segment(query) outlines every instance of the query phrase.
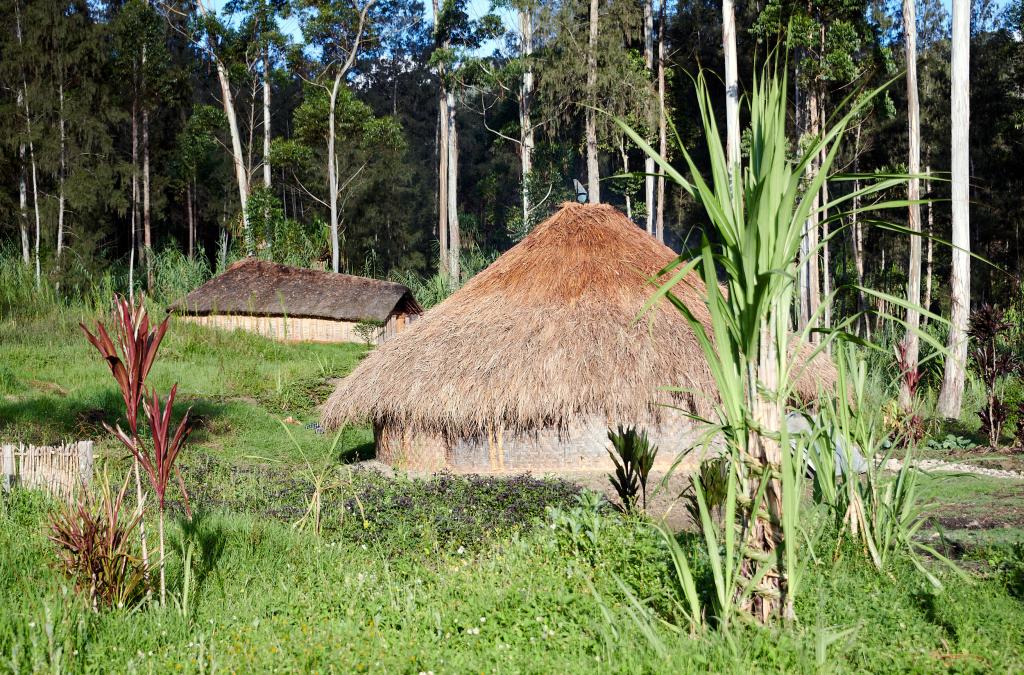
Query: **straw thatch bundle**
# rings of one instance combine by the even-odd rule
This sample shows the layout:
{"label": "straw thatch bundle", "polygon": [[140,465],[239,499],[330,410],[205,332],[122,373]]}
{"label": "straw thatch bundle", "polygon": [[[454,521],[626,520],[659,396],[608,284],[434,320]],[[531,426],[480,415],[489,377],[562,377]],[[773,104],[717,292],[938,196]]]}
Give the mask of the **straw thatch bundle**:
{"label": "straw thatch bundle", "polygon": [[[370,354],[337,388],[324,407],[324,422],[331,427],[359,419],[371,419],[376,428],[442,435],[449,439],[491,435],[495,426],[512,433],[572,425],[581,418],[600,419],[608,425],[644,419],[658,425],[666,411],[660,404],[672,404],[694,412],[708,413],[717,392],[696,338],[681,315],[666,301],[638,321],[639,311],[654,290],[649,279],[675,258],[675,254],[610,206],[567,204],[460,290],[424,315],[413,327]],[[693,274],[674,290],[698,317],[708,318],[702,281]],[[834,381],[834,369],[823,359],[797,383],[800,395],[815,398],[820,384]],[[679,387],[690,393],[667,393],[665,386]]]}

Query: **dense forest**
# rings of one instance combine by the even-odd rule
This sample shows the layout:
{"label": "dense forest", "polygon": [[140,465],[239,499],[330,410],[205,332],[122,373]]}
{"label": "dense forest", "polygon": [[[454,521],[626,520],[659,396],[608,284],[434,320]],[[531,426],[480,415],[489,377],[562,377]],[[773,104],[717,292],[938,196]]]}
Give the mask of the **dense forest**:
{"label": "dense forest", "polygon": [[[707,2],[502,1],[488,9],[454,0],[427,6],[411,0],[235,0],[216,6],[207,1],[12,0],[0,8],[4,29],[0,39],[0,242],[8,258],[21,257],[36,275],[64,289],[80,288],[114,263],[140,287],[153,280],[152,261],[171,248],[216,268],[242,254],[375,276],[439,274],[459,282],[523,236],[559,202],[576,197],[573,180],[679,250],[702,228],[701,213],[683,190],[652,176],[656,168],[612,121],[617,115],[677,162],[677,142],[699,154],[701,130],[692,77],[707,68],[724,114],[722,6]],[[907,171],[908,118],[903,19],[900,3],[768,0],[735,6],[739,93],[773,49],[787,49],[794,145],[814,135],[821,124],[872,89],[889,83],[849,134],[836,165],[846,172]],[[1020,269],[1022,77],[1021,7],[976,3],[972,11],[970,165],[972,250],[993,264],[974,264],[972,301],[1006,298]],[[942,240],[950,233],[950,15],[940,0],[925,0],[916,11],[922,173],[923,227]],[[906,285],[908,241],[901,236],[853,228],[824,247],[818,282],[827,291],[866,275],[876,287],[897,291]],[[945,306],[950,255],[948,247],[925,244],[923,301],[938,310]],[[829,188],[839,194],[847,183],[836,181]],[[813,228],[826,237],[829,220]],[[858,303],[853,293],[837,302]]]}

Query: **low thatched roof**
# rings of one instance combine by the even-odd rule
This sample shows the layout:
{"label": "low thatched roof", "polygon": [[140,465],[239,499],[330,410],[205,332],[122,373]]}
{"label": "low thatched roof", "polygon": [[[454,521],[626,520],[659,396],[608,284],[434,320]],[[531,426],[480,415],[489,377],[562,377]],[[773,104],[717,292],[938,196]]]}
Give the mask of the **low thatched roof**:
{"label": "low thatched roof", "polygon": [[385,321],[395,312],[417,314],[423,312],[409,289],[402,284],[330,272],[292,267],[257,259],[249,258],[236,263],[171,306],[169,310],[184,314],[201,315],[218,314],[272,316],[286,316],[298,318],[317,318],[344,321]]}
{"label": "low thatched roof", "polygon": [[[567,204],[518,244],[407,330],[371,353],[337,388],[324,407],[324,420],[329,427],[360,419],[455,434],[477,434],[496,424],[513,431],[565,425],[581,416],[594,415],[625,422],[663,415],[662,403],[671,403],[696,412],[708,413],[716,395],[714,381],[695,336],[680,313],[665,300],[643,320],[635,321],[653,289],[648,280],[676,257],[674,253],[610,206]],[[694,273],[674,290],[698,317],[708,321],[703,282]],[[834,380],[834,368],[824,358],[798,385],[804,395],[815,399],[819,383]],[[669,385],[707,395],[669,394],[662,389]]]}

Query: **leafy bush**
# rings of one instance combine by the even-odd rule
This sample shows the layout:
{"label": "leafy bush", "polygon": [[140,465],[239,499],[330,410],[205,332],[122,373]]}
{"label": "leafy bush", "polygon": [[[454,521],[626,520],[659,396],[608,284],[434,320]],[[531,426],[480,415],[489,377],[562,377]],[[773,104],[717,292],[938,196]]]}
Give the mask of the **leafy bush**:
{"label": "leafy bush", "polygon": [[969,438],[951,433],[939,438],[929,438],[924,443],[925,449],[947,451],[973,448],[976,444]]}
{"label": "leafy bush", "polygon": [[146,570],[141,560],[133,554],[130,542],[135,538],[135,531],[141,519],[141,514],[137,513],[126,520],[121,516],[128,485],[128,476],[115,495],[105,475],[99,482],[99,494],[95,497],[86,489],[80,490],[77,502],[69,505],[52,516],[50,521],[51,539],[60,549],[59,560],[62,571],[75,582],[76,591],[88,594],[94,610],[101,604],[113,607],[128,607],[143,595]]}

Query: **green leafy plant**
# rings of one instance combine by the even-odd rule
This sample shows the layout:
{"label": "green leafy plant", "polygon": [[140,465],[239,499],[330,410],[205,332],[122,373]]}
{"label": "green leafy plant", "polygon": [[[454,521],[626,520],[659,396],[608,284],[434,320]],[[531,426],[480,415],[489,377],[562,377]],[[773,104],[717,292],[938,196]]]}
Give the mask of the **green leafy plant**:
{"label": "green leafy plant", "polygon": [[127,607],[140,599],[145,590],[146,569],[141,559],[134,555],[130,543],[141,520],[141,514],[137,512],[126,518],[123,513],[124,500],[129,484],[128,475],[116,493],[104,472],[98,482],[98,494],[94,495],[87,488],[80,489],[76,502],[65,506],[50,518],[50,538],[59,548],[60,569],[74,581],[76,590],[87,594],[95,611],[101,605],[112,607]]}
{"label": "green leafy plant", "polygon": [[714,458],[703,461],[693,479],[693,484],[686,490],[685,497],[687,510],[694,523],[700,524],[700,516],[699,503],[696,497],[695,485],[699,484],[709,508],[716,522],[720,522],[727,494],[729,464],[724,458]]}
{"label": "green leafy plant", "polygon": [[376,345],[382,334],[385,322],[373,320],[362,320],[357,322],[354,329],[356,333],[368,348],[372,347]]}
{"label": "green leafy plant", "polygon": [[647,504],[646,500],[648,477],[658,452],[658,446],[651,444],[646,432],[638,432],[635,427],[624,428],[619,426],[617,432],[609,431],[608,436],[614,450],[607,451],[615,466],[615,474],[609,478],[619,497],[624,511],[631,512],[637,507],[638,495],[642,500],[642,508],[646,511]]}
{"label": "green leafy plant", "polygon": [[951,433],[939,438],[929,438],[924,441],[924,447],[930,450],[949,451],[967,449],[975,447],[976,443],[969,438]]}

